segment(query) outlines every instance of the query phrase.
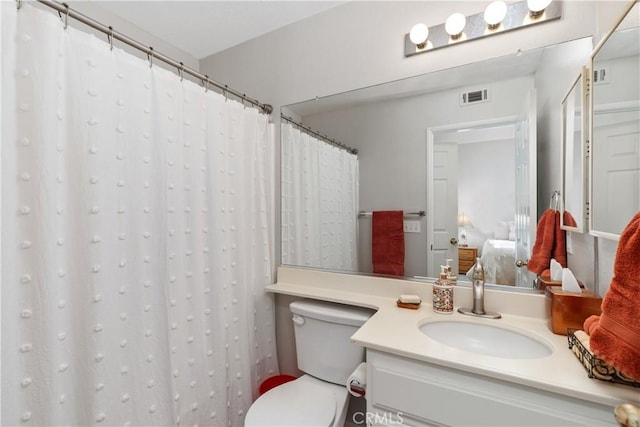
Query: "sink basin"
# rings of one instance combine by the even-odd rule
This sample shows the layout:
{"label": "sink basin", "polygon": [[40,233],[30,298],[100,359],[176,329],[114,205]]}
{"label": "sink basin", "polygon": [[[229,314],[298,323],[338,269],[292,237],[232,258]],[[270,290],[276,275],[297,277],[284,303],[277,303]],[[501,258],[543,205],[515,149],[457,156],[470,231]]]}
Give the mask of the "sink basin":
{"label": "sink basin", "polygon": [[468,322],[446,321],[436,321],[423,324],[419,327],[420,331],[430,338],[445,345],[462,350],[495,357],[511,359],[530,359],[541,358],[551,355],[552,349],[549,345],[521,333],[511,330],[495,326]]}

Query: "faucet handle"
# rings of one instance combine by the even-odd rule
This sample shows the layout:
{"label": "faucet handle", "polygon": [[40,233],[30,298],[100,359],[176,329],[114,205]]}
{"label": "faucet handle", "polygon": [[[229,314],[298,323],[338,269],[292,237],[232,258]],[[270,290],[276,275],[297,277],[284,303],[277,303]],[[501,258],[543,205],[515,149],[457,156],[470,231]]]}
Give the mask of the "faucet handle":
{"label": "faucet handle", "polygon": [[476,257],[476,262],[473,267],[472,274],[472,279],[475,280],[480,280],[484,282],[484,269],[481,263],[480,257]]}

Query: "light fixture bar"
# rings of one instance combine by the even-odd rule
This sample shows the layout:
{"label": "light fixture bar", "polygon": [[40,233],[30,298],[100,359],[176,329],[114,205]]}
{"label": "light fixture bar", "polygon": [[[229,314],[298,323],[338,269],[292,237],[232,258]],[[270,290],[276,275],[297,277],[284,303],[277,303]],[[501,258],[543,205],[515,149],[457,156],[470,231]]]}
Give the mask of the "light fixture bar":
{"label": "light fixture bar", "polygon": [[502,22],[494,29],[490,29],[484,17],[484,11],[477,14],[466,17],[466,24],[463,30],[464,37],[452,38],[447,32],[444,24],[429,27],[428,41],[422,49],[418,47],[410,40],[408,32],[405,36],[405,56],[407,57],[449,46],[517,29],[555,20],[561,17],[562,8],[561,1],[557,0],[552,1],[538,16],[532,17],[526,0],[507,4],[507,12]]}

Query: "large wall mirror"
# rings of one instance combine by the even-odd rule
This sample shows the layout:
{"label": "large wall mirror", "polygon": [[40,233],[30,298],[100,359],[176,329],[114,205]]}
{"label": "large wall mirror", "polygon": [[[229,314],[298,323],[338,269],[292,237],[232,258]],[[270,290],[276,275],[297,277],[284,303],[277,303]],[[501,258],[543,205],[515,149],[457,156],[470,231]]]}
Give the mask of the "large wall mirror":
{"label": "large wall mirror", "polygon": [[588,129],[588,114],[586,114],[586,91],[587,69],[583,70],[574,83],[562,103],[562,142],[561,161],[562,171],[561,204],[560,209],[562,213],[560,217],[562,229],[582,233],[585,228],[587,185],[586,139],[583,130]]}
{"label": "large wall mirror", "polygon": [[[468,254],[495,260],[488,282],[516,287],[519,256],[526,263],[527,254],[516,255],[516,248],[533,244],[537,216],[536,199],[536,131],[543,140],[543,151],[559,153],[560,105],[566,90],[589,59],[593,46],[589,37],[530,51],[518,51],[511,55],[362,89],[285,106],[281,113],[316,132],[357,150],[357,156],[335,146],[323,153],[313,142],[323,137],[309,138],[308,132],[286,120],[282,121],[282,264],[364,273],[372,273],[372,212],[394,210],[404,211],[404,277],[435,277],[441,263],[449,259],[460,280],[466,279]],[[306,153],[295,152],[289,147],[298,141],[305,146]],[[522,280],[521,287],[532,287],[531,280]],[[441,173],[445,171],[447,182],[443,184]]]}
{"label": "large wall mirror", "polygon": [[640,29],[639,24],[640,4],[635,2],[618,25],[598,47],[592,58],[592,143],[590,217],[590,230],[592,234],[605,238],[618,239],[622,231],[640,207]]}

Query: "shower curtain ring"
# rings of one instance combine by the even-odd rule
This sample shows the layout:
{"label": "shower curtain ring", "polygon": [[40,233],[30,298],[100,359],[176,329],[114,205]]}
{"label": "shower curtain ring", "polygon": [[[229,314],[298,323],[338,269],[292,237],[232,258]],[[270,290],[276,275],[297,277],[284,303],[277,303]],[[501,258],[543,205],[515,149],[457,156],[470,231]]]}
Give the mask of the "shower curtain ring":
{"label": "shower curtain ring", "polygon": [[147,54],[149,62],[149,68],[152,68],[153,64],[153,47],[151,46],[149,47],[149,51]]}
{"label": "shower curtain ring", "polygon": [[183,76],[183,72],[184,66],[183,62],[180,62],[180,67],[178,68],[178,72],[180,77],[180,81],[182,82],[184,78]]}
{"label": "shower curtain ring", "polygon": [[18,10],[22,7],[23,1],[21,0],[16,0],[16,2],[17,10]]}
{"label": "shower curtain ring", "polygon": [[110,49],[112,52],[113,48],[113,27],[111,26],[109,26],[109,31],[107,35],[108,41],[110,45]]}
{"label": "shower curtain ring", "polygon": [[206,81],[205,89],[205,93],[207,93],[209,89],[209,79],[208,75],[205,75]]}
{"label": "shower curtain ring", "polygon": [[64,8],[65,6],[65,10],[64,27],[62,27],[66,30],[68,26],[69,7],[68,5],[69,4],[63,3]]}
{"label": "shower curtain ring", "polygon": [[225,98],[225,102],[229,101],[228,100],[228,92],[227,94],[228,85],[225,84],[223,91],[223,94]]}

